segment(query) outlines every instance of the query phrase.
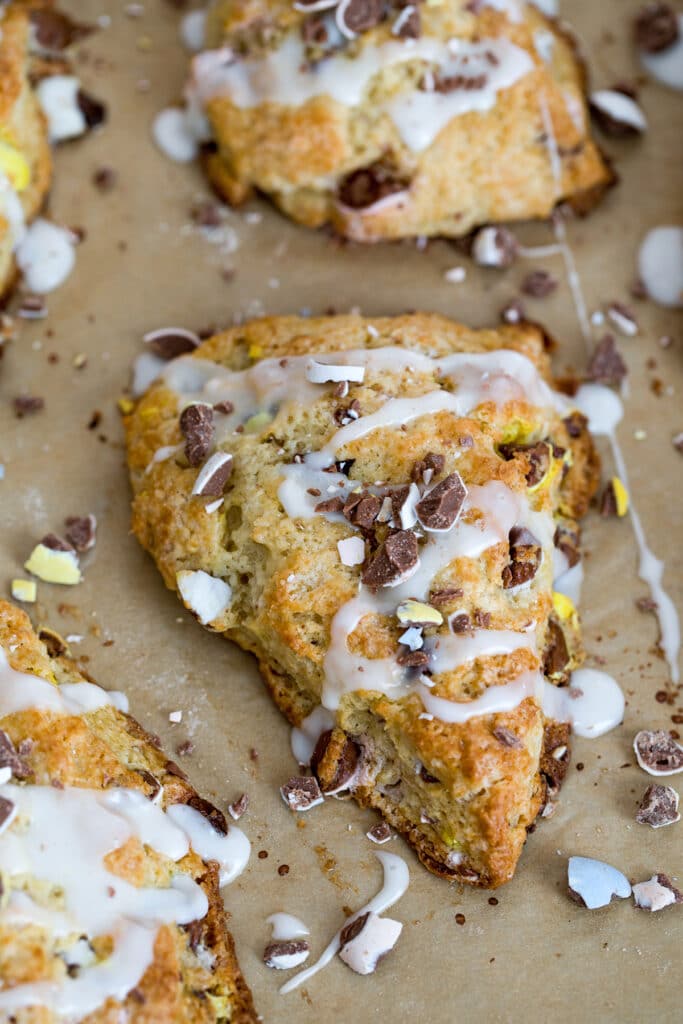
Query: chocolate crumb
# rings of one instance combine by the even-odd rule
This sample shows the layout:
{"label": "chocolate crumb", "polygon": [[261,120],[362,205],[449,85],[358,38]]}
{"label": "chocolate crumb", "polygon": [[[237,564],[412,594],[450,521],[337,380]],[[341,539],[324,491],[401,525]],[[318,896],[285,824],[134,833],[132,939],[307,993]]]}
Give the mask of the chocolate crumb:
{"label": "chocolate crumb", "polygon": [[538,269],[529,273],[524,279],[521,285],[521,289],[524,294],[534,298],[543,298],[548,296],[554,292],[558,285],[558,281],[546,270]]}
{"label": "chocolate crumb", "polygon": [[636,815],[636,821],[641,824],[646,824],[654,828],[663,827],[677,822],[681,819],[678,810],[679,798],[678,793],[671,787],[652,783],[645,791]]}
{"label": "chocolate crumb", "polygon": [[290,868],[288,864],[281,864],[277,870],[279,876],[283,877],[289,874]]}
{"label": "chocolate crumb", "polygon": [[655,2],[648,4],[640,10],[635,19],[634,26],[634,35],[636,46],[647,53],[658,53],[670,47],[677,41],[679,34],[677,14],[670,4]]}
{"label": "chocolate crumb", "polygon": [[519,738],[514,733],[502,726],[496,726],[493,730],[494,737],[505,747],[516,749],[523,749],[523,744]]}
{"label": "chocolate crumb", "polygon": [[195,749],[195,744],[189,739],[176,746],[176,754],[179,756],[189,756],[193,754]]}
{"label": "chocolate crumb", "polygon": [[281,796],[290,809],[296,811],[306,811],[323,802],[324,798],[316,778],[312,776],[300,776],[291,778],[280,789]]}
{"label": "chocolate crumb", "polygon": [[65,535],[68,542],[77,552],[83,553],[93,548],[96,541],[96,519],[94,515],[89,514],[83,517],[75,516],[68,517],[65,521],[66,530]]}
{"label": "chocolate crumb", "polygon": [[31,415],[43,410],[45,406],[45,402],[43,398],[39,396],[20,395],[13,399],[13,405],[16,417],[20,419],[28,415]]}
{"label": "chocolate crumb", "polygon": [[589,364],[587,376],[589,380],[608,385],[619,385],[628,374],[628,369],[617,347],[614,335],[606,334],[600,341],[594,351]]}
{"label": "chocolate crumb", "polygon": [[246,793],[242,793],[235,801],[228,806],[228,811],[233,820],[239,820],[247,810],[249,805],[249,798]]}
{"label": "chocolate crumb", "polygon": [[102,166],[95,171],[92,179],[93,183],[98,190],[102,192],[107,192],[113,189],[117,182],[117,172],[112,168],[108,166]]}

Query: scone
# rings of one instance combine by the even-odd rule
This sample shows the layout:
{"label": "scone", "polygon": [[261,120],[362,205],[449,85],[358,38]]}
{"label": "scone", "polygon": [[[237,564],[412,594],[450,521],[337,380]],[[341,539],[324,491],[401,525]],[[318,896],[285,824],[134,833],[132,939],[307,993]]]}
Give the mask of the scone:
{"label": "scone", "polygon": [[529,828],[566,769],[568,726],[543,719],[543,688],[564,683],[581,658],[577,616],[570,600],[553,595],[553,576],[578,560],[578,519],[596,487],[597,460],[584,418],[550,386],[547,335],[531,324],[476,331],[434,315],[368,320],[353,316],[261,319],[219,334],[170,364],[126,419],[128,456],[134,494],[133,529],[166,580],[204,625],[255,653],[273,697],[290,722],[315,742],[312,764],[324,793],[350,793],[363,805],[376,808],[410,842],[429,869],[443,876],[494,887],[511,878]]}
{"label": "scone", "polygon": [[157,741],[125,712],[124,695],[106,692],[83,678],[71,661],[55,652],[60,641],[51,633],[43,644],[24,613],[0,600],[0,941],[0,1019],[15,1024],[48,1024],[59,1021],[114,1022],[229,1022],[246,1024],[257,1019],[234,952],[218,887],[243,867],[250,847],[244,834],[227,825],[223,813],[196,793],[181,770],[160,751]]}
{"label": "scone", "polygon": [[462,236],[481,224],[548,217],[559,202],[566,201],[582,212],[592,208],[615,178],[591,136],[586,99],[585,69],[568,29],[521,0],[451,0],[410,4],[398,0],[216,0],[207,12],[205,51],[194,57],[187,95],[190,110],[207,114],[212,143],[205,152],[206,171],[215,188],[231,203],[241,202],[255,190],[268,194],[282,211],[305,226],[316,227],[330,223],[339,234],[360,241],[420,236]]}

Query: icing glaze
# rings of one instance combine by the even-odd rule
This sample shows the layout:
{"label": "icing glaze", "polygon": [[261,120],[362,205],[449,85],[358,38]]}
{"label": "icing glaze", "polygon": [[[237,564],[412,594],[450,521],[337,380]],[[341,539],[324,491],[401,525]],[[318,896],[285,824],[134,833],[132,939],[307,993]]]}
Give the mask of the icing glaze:
{"label": "icing glaze", "polygon": [[19,672],[11,667],[4,651],[0,646],[0,718],[31,708],[56,712],[62,715],[80,715],[112,703],[121,710],[127,711],[127,701],[124,695],[116,691],[108,693],[95,684],[84,682],[63,685],[59,687],[36,675]]}
{"label": "icing glaze", "polygon": [[638,265],[639,275],[649,296],[655,301],[666,307],[680,307],[683,303],[683,226],[658,226],[647,233],[640,247],[638,255]]}
{"label": "icing glaze", "polygon": [[284,941],[298,938],[302,938],[310,934],[309,928],[298,918],[290,914],[282,912],[278,912],[271,915],[266,919],[266,923],[271,924],[272,934],[272,940],[277,941]]}
{"label": "icing glaze", "polygon": [[625,705],[624,695],[617,682],[608,674],[598,670],[581,668],[572,673],[570,686],[559,688],[545,682],[542,700],[545,715],[558,721],[569,722],[577,735],[587,738],[596,738],[613,729],[623,721]]}
{"label": "icing glaze", "polygon": [[334,716],[324,706],[319,706],[302,721],[299,727],[292,727],[290,741],[293,755],[300,765],[309,766],[316,745],[321,735],[335,726]]}
{"label": "icing glaze", "polygon": [[278,47],[259,59],[240,59],[228,48],[207,51],[195,57],[187,95],[193,102],[205,103],[215,96],[226,96],[237,107],[249,108],[265,103],[299,106],[318,96],[326,95],[348,107],[356,107],[361,103],[372,80],[382,72],[403,63],[416,61],[436,65],[444,75],[460,75],[483,82],[476,87],[455,89],[448,93],[418,90],[389,99],[379,106],[392,118],[401,137],[409,148],[418,151],[428,147],[451,118],[469,111],[492,109],[499,91],[509,88],[531,71],[535,65],[528,53],[504,37],[483,39],[473,43],[455,38],[445,43],[430,37],[364,45],[351,60],[345,53],[335,53],[312,65],[306,63],[304,46],[297,34],[289,34]]}
{"label": "icing glaze", "polygon": [[363,907],[354,914],[347,918],[343,926],[335,934],[317,961],[312,965],[297,974],[281,987],[280,993],[285,994],[295,989],[310,979],[329,963],[338,951],[341,931],[355,920],[366,913],[380,914],[394,904],[403,896],[409,885],[409,873],[407,865],[401,857],[386,852],[376,851],[375,855],[381,863],[384,877],[381,891]]}

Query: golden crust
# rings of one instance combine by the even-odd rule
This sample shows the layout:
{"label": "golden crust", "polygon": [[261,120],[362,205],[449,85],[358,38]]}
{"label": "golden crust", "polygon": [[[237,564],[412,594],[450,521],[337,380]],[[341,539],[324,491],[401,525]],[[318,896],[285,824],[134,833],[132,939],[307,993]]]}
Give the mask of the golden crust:
{"label": "golden crust", "polygon": [[[208,100],[207,109],[217,149],[204,163],[212,184],[230,203],[241,202],[255,189],[266,193],[289,217],[311,228],[330,223],[339,234],[362,241],[411,236],[462,236],[481,224],[548,217],[559,202],[568,200],[578,212],[589,212],[616,178],[590,135],[584,67],[568,30],[527,3],[519,23],[485,4],[475,15],[463,0],[450,0],[438,5],[420,5],[421,35],[439,41],[506,37],[532,57],[534,69],[499,94],[491,110],[464,113],[451,119],[427,148],[417,153],[407,147],[382,102],[418,88],[428,64],[417,59],[385,68],[372,77],[358,106],[348,106],[326,94],[314,96],[297,106],[286,106],[274,100],[247,107],[235,105],[228,95],[216,95]],[[229,46],[242,57],[260,59],[300,32],[308,19],[320,16],[297,12],[290,3],[249,1],[214,4],[207,32],[210,47]],[[339,199],[349,175],[379,163],[390,165],[392,179],[410,186],[401,203],[350,207]],[[349,73],[368,49],[396,39],[390,30],[393,18],[358,36],[347,48]],[[554,136],[559,169],[555,169],[548,135]],[[552,53],[546,61],[539,52],[543,36]],[[320,58],[314,47],[307,52],[313,61]]]}
{"label": "golden crust", "polygon": [[[277,496],[283,462],[290,462],[296,452],[317,451],[337,429],[332,415],[339,402],[327,388],[307,406],[284,404],[263,429],[221,436],[219,447],[233,454],[233,470],[221,510],[206,514],[203,499],[190,496],[197,474],[181,454],[153,464],[156,451],[182,442],[178,419],[183,400],[161,381],[152,386],[126,421],[128,457],[134,494],[132,527],[141,544],[153,555],[168,587],[177,590],[176,573],[199,569],[230,582],[233,603],[209,625],[255,654],[273,697],[290,722],[297,725],[319,704],[332,619],[341,606],[357,593],[358,570],[341,565],[336,544],[349,534],[349,526],[317,516],[305,520],[288,518]],[[451,725],[421,718],[422,704],[416,696],[393,701],[370,689],[345,695],[337,715],[337,725],[362,752],[365,768],[353,794],[362,803],[378,808],[413,843],[424,862],[435,872],[495,887],[511,877],[522,846],[545,795],[539,768],[544,729],[543,714],[531,698],[512,711]],[[519,494],[526,494],[530,459],[522,449],[506,460],[499,453],[500,444],[545,439],[571,452],[573,464],[548,478],[529,498],[536,509],[551,511],[567,530],[579,533],[573,517],[583,512],[597,482],[597,463],[591,439],[580,416],[569,431],[558,413],[515,400],[500,408],[486,401],[464,418],[441,412],[411,421],[400,430],[381,428],[338,451],[337,457],[356,459],[349,476],[362,483],[384,480],[395,486],[410,480],[412,466],[430,452],[444,454],[446,474],[456,467],[468,486],[497,479]],[[349,316],[305,320],[294,317],[265,318],[222,333],[205,342],[190,356],[238,371],[263,358],[397,346],[432,356],[511,349],[526,355],[546,379],[551,379],[543,330],[529,324],[474,331],[439,316],[420,314],[372,320]],[[462,608],[474,619],[485,610],[491,629],[521,629],[533,619],[539,632],[539,650],[552,639],[551,566],[537,575],[526,597],[512,599],[498,582],[509,555],[506,543],[491,546],[479,559],[458,558],[438,576],[439,587],[460,586],[461,596],[445,601],[443,615]],[[464,700],[535,667],[535,656],[522,648],[506,657],[484,657],[436,677],[435,695]],[[365,416],[390,396],[419,395],[434,390],[434,378],[387,369],[352,390]],[[370,658],[394,652],[400,630],[384,616],[365,616],[350,637],[349,649]],[[581,647],[575,622],[557,626],[565,636],[572,666],[581,662]],[[522,745],[505,749],[493,734],[501,726],[518,736]],[[432,783],[415,774],[415,764],[423,765]]]}
{"label": "golden crust", "polygon": [[[0,141],[18,151],[29,166],[29,183],[18,193],[26,222],[35,217],[43,205],[50,186],[52,171],[52,161],[45,120],[30,82],[31,59],[28,51],[30,7],[35,5],[12,3],[4,9],[0,39]],[[0,205],[0,299],[8,293],[15,280],[16,269],[13,254],[13,239],[9,224]]]}
{"label": "golden crust", "polygon": [[[164,1024],[181,1021],[191,1024],[248,1024],[257,1020],[249,991],[240,972],[219,889],[217,863],[203,861],[193,850],[173,867],[192,876],[202,887],[210,901],[206,917],[185,927],[165,925],[158,930],[153,961],[132,993],[122,1003],[112,999],[87,1017],[88,1024],[104,1024],[119,1019],[122,1011],[130,1022]],[[163,806],[200,801],[208,814],[212,806],[199,798],[178,767],[168,760],[155,741],[133,718],[110,705],[80,716],[59,716],[32,708],[0,718],[0,725],[17,748],[24,739],[33,741],[24,759],[31,770],[27,780],[38,785],[66,785],[92,788],[127,787],[151,796],[163,784]],[[83,677],[67,656],[52,657],[34,631],[27,616],[9,603],[0,600],[0,643],[13,669],[42,677],[59,685],[83,681]],[[58,976],[65,966],[53,948],[54,940],[48,932],[33,926],[18,930],[0,920],[0,974],[4,987]],[[167,885],[168,869],[162,857],[132,839],[108,857],[109,870],[134,884]],[[45,1009],[18,1010],[12,1018],[17,1024],[49,1024],[57,1018]],[[215,957],[209,970],[195,952],[201,945]],[[6,898],[9,880],[4,878]]]}

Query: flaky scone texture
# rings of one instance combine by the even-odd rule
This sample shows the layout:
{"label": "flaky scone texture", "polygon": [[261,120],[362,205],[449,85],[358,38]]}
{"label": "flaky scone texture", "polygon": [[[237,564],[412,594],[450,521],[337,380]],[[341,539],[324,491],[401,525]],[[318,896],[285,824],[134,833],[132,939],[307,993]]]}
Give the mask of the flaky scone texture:
{"label": "flaky scone texture", "polygon": [[[397,655],[405,628],[386,605],[394,591],[363,575],[391,537],[401,532],[396,509],[378,517],[377,506],[404,502],[411,481],[419,493],[456,473],[473,494],[500,493],[502,501],[544,516],[551,527],[539,568],[525,586],[508,588],[502,583],[512,555],[507,532],[478,553],[447,556],[429,586],[428,603],[438,609],[442,624],[422,627],[430,646],[448,645],[457,629],[476,643],[536,630],[538,655],[525,642],[503,654],[482,653],[432,671],[432,694],[453,701],[467,701],[544,664],[547,678],[562,685],[581,657],[576,614],[552,607],[553,543],[575,548],[579,538],[575,518],[583,514],[596,485],[597,459],[583,418],[528,401],[507,375],[495,377],[496,360],[550,380],[545,333],[530,324],[475,331],[440,316],[420,314],[373,320],[344,316],[315,319],[267,318],[219,334],[171,364],[126,419],[128,455],[133,491],[133,531],[155,560],[168,587],[179,590],[204,624],[255,653],[274,699],[292,724],[298,726],[322,702],[334,712],[334,726],[313,759],[324,790],[338,790],[345,779],[358,802],[376,808],[407,837],[431,871],[493,887],[511,878],[528,830],[546,797],[545,771],[541,769],[545,723],[538,700],[529,697],[508,711],[448,723],[426,713],[408,668],[405,689],[373,688],[373,681]],[[464,415],[446,407],[385,421],[393,400],[438,404],[447,390],[462,396],[469,385],[454,386],[433,363],[460,355],[492,361],[493,375],[511,397],[500,403],[484,390]],[[222,501],[201,493],[197,453],[187,439],[189,420],[214,401],[212,436],[201,454],[220,462],[221,454],[233,457]],[[363,383],[314,385],[288,393],[288,384],[312,356],[331,363],[367,359]],[[348,637],[333,641],[341,611],[362,592],[372,602],[379,593],[384,604],[348,624]],[[334,438],[334,464],[297,485],[297,475]],[[360,564],[345,564],[339,542],[362,537]],[[208,610],[186,586],[209,582],[219,603]],[[376,428],[346,441],[336,435],[375,413]],[[340,487],[345,514],[315,509]],[[368,496],[375,513],[361,522],[351,508],[358,496]],[[427,534],[413,523],[421,556],[444,534]],[[487,525],[482,511],[464,510],[465,531]],[[486,375],[475,369],[470,386],[486,388]],[[285,496],[283,482],[294,480],[295,498]],[[410,578],[394,593],[410,594]],[[334,675],[339,701],[328,691]]]}
{"label": "flaky scone texture", "polygon": [[[176,864],[133,837],[106,858],[110,873],[137,886],[167,888],[170,878],[182,873],[195,880],[205,892],[210,907],[204,917],[185,926],[165,924],[158,928],[152,961],[135,988],[122,1000],[111,998],[84,1019],[89,1024],[107,1024],[124,1019],[134,1024],[190,1024],[247,1024],[256,1020],[251,994],[240,972],[221,897],[217,862],[203,860],[193,849]],[[174,804],[189,804],[209,820],[225,822],[221,811],[197,794],[180,768],[166,757],[155,739],[130,716],[108,704],[86,714],[64,715],[31,706],[0,718],[0,729],[11,745],[2,740],[2,765],[8,762],[8,749],[20,753],[21,772],[14,768],[13,784],[64,789],[80,787],[92,790],[135,790],[166,808]],[[63,953],[71,941],[92,937],[65,934],[33,923],[27,924],[3,914],[14,891],[36,898],[47,915],[61,908],[59,891],[47,892],[39,880],[25,875],[5,875],[0,906],[0,975],[3,993],[21,984],[61,982],[68,972]],[[8,602],[0,601],[0,647],[13,670],[38,677],[58,686],[86,681],[72,660],[57,650],[64,649],[60,638],[50,630],[37,635],[26,615]],[[15,1010],[6,1018],[14,1024],[50,1024],[64,1018],[43,1007],[33,1006]],[[105,937],[97,937],[95,953],[107,956]],[[0,835],[0,843],[11,842],[11,831],[16,824]]]}
{"label": "flaky scone texture", "polygon": [[209,13],[205,53],[194,59],[188,92],[207,112],[214,143],[205,153],[205,168],[215,188],[231,203],[241,202],[256,189],[268,195],[286,215],[311,228],[330,223],[339,234],[362,242],[414,236],[463,236],[481,224],[548,217],[559,202],[566,201],[583,213],[594,207],[615,178],[591,136],[586,99],[585,70],[569,31],[529,3],[473,3],[460,0],[415,4],[408,24],[406,5],[398,0],[351,2],[350,8],[365,8],[365,19],[350,19],[357,29],[351,38],[339,31],[348,0],[316,10],[284,0],[219,0]]}
{"label": "flaky scone texture", "polygon": [[51,182],[52,162],[45,120],[30,82],[29,25],[31,4],[11,3],[3,9],[0,37],[0,300],[14,282],[16,270],[13,254],[16,212],[11,211],[10,205],[19,202],[23,218],[27,223],[37,214],[45,200]]}

